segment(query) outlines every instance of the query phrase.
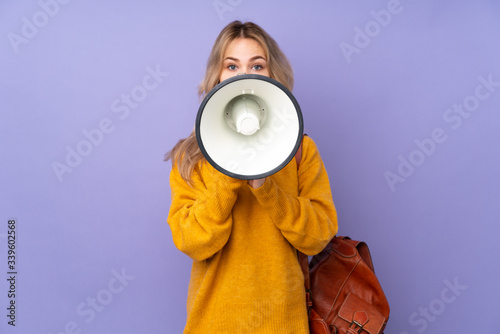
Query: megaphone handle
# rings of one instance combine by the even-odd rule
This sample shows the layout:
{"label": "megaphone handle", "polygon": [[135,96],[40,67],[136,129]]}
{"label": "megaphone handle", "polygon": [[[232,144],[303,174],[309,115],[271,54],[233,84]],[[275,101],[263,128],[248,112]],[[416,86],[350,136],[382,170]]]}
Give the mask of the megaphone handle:
{"label": "megaphone handle", "polygon": [[253,188],[256,189],[263,185],[266,179],[267,178],[260,178],[262,179],[248,180],[248,184]]}

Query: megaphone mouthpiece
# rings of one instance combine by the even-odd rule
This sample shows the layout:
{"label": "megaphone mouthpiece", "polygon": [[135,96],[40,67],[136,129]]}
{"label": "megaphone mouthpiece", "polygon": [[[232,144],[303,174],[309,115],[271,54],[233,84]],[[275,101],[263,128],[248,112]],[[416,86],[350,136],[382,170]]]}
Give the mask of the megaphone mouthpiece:
{"label": "megaphone mouthpiece", "polygon": [[230,119],[233,123],[237,132],[247,136],[252,135],[257,132],[260,128],[260,120],[262,120],[262,113],[263,111],[257,102],[253,98],[242,95],[244,96],[237,97],[229,104],[227,113],[229,113]]}

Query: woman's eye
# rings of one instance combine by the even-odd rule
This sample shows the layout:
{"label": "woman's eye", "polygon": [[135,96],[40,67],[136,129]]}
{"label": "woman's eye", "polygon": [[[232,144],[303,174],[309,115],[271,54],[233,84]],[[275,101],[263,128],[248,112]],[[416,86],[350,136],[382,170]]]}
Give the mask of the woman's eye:
{"label": "woman's eye", "polygon": [[229,65],[228,68],[230,70],[236,70],[237,69],[236,65]]}
{"label": "woman's eye", "polygon": [[252,69],[255,70],[261,70],[263,67],[260,65],[254,65]]}

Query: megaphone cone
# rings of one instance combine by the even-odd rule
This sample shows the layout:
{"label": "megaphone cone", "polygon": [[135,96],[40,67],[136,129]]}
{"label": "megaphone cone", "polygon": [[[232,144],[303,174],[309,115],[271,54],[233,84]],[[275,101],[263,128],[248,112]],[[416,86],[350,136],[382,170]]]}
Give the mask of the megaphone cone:
{"label": "megaphone cone", "polygon": [[196,136],[201,152],[209,163],[220,172],[235,178],[249,180],[264,178],[276,173],[289,163],[299,148],[303,132],[303,120],[301,111],[298,103],[290,91],[280,83],[268,77],[254,74],[245,74],[232,77],[220,83],[209,92],[202,102],[198,111],[195,128]]}

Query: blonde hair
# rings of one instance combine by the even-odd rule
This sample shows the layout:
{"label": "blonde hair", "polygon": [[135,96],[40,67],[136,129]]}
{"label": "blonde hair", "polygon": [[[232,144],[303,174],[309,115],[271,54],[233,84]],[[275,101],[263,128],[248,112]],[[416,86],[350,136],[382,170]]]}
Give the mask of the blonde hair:
{"label": "blonde hair", "polygon": [[[264,50],[266,54],[269,76],[282,84],[290,91],[293,89],[293,70],[287,58],[281,50],[275,40],[257,24],[250,22],[233,21],[222,30],[215,41],[207,62],[206,74],[199,86],[198,92],[201,98],[209,93],[219,82],[220,75],[222,70],[223,58],[229,44],[234,40],[238,38],[251,38],[258,42]],[[177,144],[165,155],[165,161],[172,160],[172,165],[176,164],[183,179],[190,183],[192,172],[198,162],[204,158],[199,148],[194,130],[187,138],[179,140]]]}

